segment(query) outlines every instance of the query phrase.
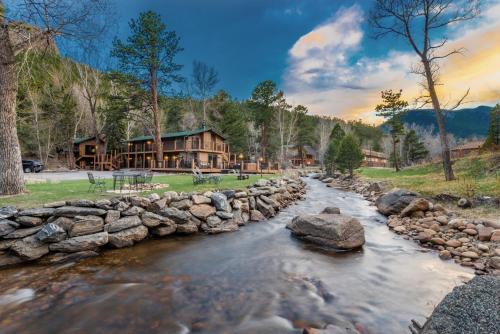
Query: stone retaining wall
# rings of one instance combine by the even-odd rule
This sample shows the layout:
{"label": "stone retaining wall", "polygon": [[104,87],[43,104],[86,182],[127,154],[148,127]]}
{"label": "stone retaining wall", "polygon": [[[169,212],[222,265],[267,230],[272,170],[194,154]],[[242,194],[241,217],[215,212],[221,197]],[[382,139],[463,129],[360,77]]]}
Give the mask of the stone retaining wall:
{"label": "stone retaining wall", "polygon": [[297,179],[284,178],[273,180],[259,180],[255,185],[243,190],[230,190],[215,192],[178,193],[173,191],[165,192],[163,196],[152,194],[145,197],[133,196],[93,201],[82,199],[49,203],[40,208],[21,210],[11,207],[0,208],[0,268],[28,261],[36,260],[45,263],[60,263],[98,255],[101,249],[109,247],[117,248],[128,247],[150,237],[162,237],[174,234],[184,234],[203,233],[212,234],[235,231],[248,222],[258,222],[274,216],[277,212],[296,200],[302,199],[305,193],[304,183]]}

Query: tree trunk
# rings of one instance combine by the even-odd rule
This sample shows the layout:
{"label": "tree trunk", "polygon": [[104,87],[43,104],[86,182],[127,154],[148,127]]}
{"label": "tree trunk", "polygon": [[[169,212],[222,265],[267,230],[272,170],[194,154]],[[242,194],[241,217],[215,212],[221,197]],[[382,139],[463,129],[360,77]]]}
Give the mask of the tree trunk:
{"label": "tree trunk", "polygon": [[154,69],[151,73],[151,89],[152,107],[154,122],[154,137],[156,156],[156,167],[162,167],[163,159],[163,150],[161,138],[161,118],[160,111],[158,107],[158,84],[157,73]]}
{"label": "tree trunk", "polygon": [[3,2],[0,0],[0,195],[10,195],[22,193],[25,189],[20,147],[18,139],[16,123],[16,100],[18,85],[16,70],[15,56],[9,38],[8,28],[2,15],[3,6]]}
{"label": "tree trunk", "polygon": [[400,170],[399,166],[398,157],[396,150],[397,149],[396,146],[397,145],[396,140],[395,138],[391,138],[393,139],[393,154],[394,164],[396,172],[399,172]]}
{"label": "tree trunk", "polygon": [[428,60],[422,58],[422,62],[424,66],[427,81],[429,94],[431,98],[438,126],[441,144],[442,152],[443,165],[445,177],[446,181],[450,181],[455,179],[452,167],[449,145],[446,131],[444,119],[441,110],[439,100],[437,94],[435,90],[435,86],[434,81],[432,77],[432,72]]}
{"label": "tree trunk", "polygon": [[67,164],[69,169],[71,170],[75,169],[75,160],[73,152],[73,138],[69,138],[66,143],[67,151]]}

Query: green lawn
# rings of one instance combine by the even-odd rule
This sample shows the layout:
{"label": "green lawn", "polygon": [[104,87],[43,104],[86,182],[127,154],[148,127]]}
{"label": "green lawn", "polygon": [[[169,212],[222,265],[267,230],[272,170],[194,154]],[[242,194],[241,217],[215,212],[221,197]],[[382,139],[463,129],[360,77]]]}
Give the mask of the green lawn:
{"label": "green lawn", "polygon": [[449,182],[445,181],[441,163],[436,163],[413,167],[406,168],[399,172],[395,172],[394,169],[384,168],[360,168],[359,175],[368,179],[375,180],[389,181],[395,187],[404,188],[422,193],[422,194],[431,196],[441,193],[449,193],[461,196],[466,196],[472,192],[476,196],[500,196],[500,176],[499,167],[500,155],[489,154],[478,157],[461,159],[454,162],[453,167],[457,180]]}
{"label": "green lawn", "polygon": [[[21,208],[27,208],[39,206],[46,203],[63,200],[80,199],[91,199],[91,200],[115,197],[120,195],[103,192],[88,193],[89,182],[86,180],[72,180],[70,181],[62,181],[33,184],[27,185],[27,193],[20,195],[0,198],[0,206],[12,205]],[[161,194],[167,191],[171,190],[179,192],[189,192],[203,190],[226,189],[240,189],[252,184],[261,177],[258,175],[251,175],[249,180],[237,180],[236,175],[224,175],[221,183],[217,185],[212,184],[194,185],[193,184],[191,175],[170,175],[166,176],[154,176],[153,182],[168,184],[169,188],[140,193],[147,194],[154,192]],[[108,189],[112,189],[112,179],[106,179],[106,185]],[[271,178],[271,175],[264,175],[263,178]]]}

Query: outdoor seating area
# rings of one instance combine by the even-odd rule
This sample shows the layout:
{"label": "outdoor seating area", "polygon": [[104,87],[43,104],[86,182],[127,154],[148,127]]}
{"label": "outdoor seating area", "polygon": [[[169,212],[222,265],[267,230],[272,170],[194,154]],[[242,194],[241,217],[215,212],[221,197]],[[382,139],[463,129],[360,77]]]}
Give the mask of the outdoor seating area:
{"label": "outdoor seating area", "polygon": [[218,175],[204,175],[198,167],[195,167],[192,172],[193,172],[193,185],[206,184],[206,183],[215,184],[219,184],[222,180],[222,176]]}
{"label": "outdoor seating area", "polygon": [[107,190],[105,178],[96,176],[91,172],[87,172],[89,184],[88,192],[94,192],[98,191],[105,192],[121,193],[124,191],[129,192],[138,192],[149,191],[158,189],[167,188],[169,184],[153,183],[153,172],[149,171],[144,172],[142,171],[117,171],[112,174],[113,179],[112,184],[112,190]]}

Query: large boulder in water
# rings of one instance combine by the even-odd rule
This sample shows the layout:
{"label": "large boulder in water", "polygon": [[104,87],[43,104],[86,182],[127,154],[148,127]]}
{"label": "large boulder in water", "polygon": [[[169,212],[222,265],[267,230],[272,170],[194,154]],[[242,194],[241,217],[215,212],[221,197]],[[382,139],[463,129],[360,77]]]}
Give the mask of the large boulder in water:
{"label": "large boulder in water", "polygon": [[340,214],[319,214],[317,215],[301,215],[294,218],[286,227],[292,231],[292,234],[302,239],[324,246],[347,250],[361,247],[365,242],[364,229],[360,222],[355,218]]}
{"label": "large boulder in water", "polygon": [[500,296],[500,278],[492,276],[476,276],[470,281],[464,285],[454,288],[438,305],[419,333],[424,334],[443,334],[476,333],[500,333]]}
{"label": "large boulder in water", "polygon": [[375,204],[379,212],[387,216],[395,214],[398,214],[409,205],[412,201],[420,196],[418,193],[403,189],[395,189],[377,198]]}

